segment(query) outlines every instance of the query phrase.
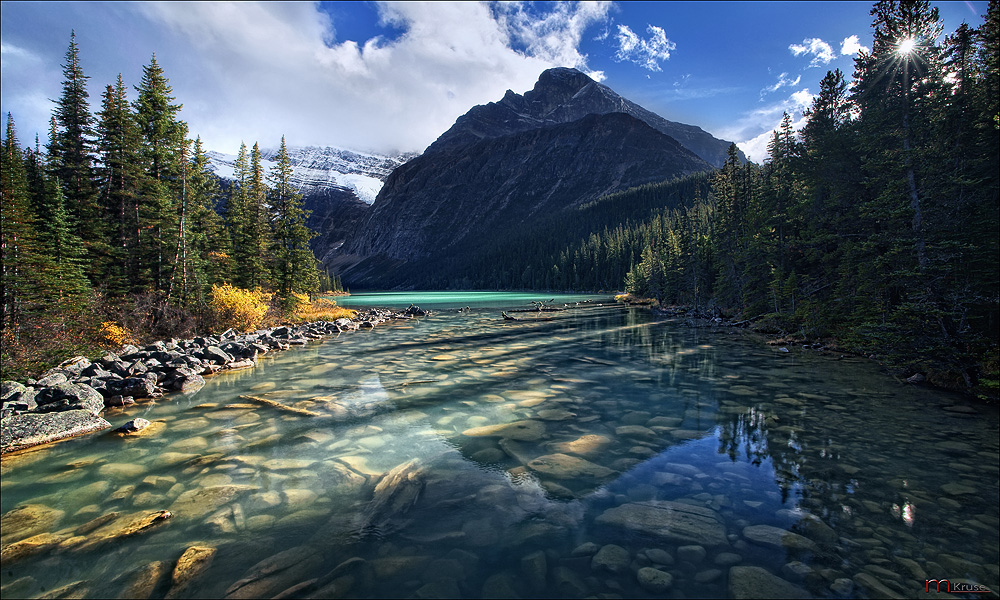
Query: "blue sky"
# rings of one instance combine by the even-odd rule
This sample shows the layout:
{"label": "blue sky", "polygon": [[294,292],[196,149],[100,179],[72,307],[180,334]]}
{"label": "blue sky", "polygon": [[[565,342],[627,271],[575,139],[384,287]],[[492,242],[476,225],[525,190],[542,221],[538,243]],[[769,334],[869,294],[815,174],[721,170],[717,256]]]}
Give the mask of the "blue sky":
{"label": "blue sky", "polygon": [[[53,102],[61,93],[61,70],[71,30],[75,28],[94,110],[98,109],[102,90],[121,73],[129,87],[137,84],[154,51],[184,109],[180,115],[211,149],[234,154],[241,141],[275,147],[283,134],[290,145],[329,145],[382,152],[422,150],[473,105],[498,100],[508,88],[521,93],[531,88],[541,70],[554,66],[575,67],[592,75],[624,96],[669,119],[699,126],[721,138],[737,142],[753,160],[762,161],[767,138],[786,110],[798,121],[826,72],[838,67],[850,77],[857,49],[871,46],[871,2],[784,2],[402,3],[174,3],[2,2],[0,105],[14,116],[22,144],[46,133]],[[987,2],[937,2],[947,35],[965,21],[978,28]]]}

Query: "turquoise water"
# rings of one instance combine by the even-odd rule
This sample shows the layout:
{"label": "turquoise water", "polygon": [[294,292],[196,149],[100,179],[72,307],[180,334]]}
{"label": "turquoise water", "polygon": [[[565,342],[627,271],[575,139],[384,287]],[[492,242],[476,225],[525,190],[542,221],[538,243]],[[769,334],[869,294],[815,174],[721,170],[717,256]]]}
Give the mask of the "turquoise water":
{"label": "turquoise water", "polygon": [[438,310],[456,309],[471,306],[479,308],[531,308],[531,302],[546,302],[558,299],[554,304],[560,306],[587,301],[597,301],[610,302],[614,300],[610,297],[596,297],[592,295],[544,293],[540,292],[491,292],[473,291],[423,292],[385,292],[359,293],[334,298],[339,305],[350,308],[363,308],[377,306],[396,308],[407,308],[411,303],[425,309]]}
{"label": "turquoise water", "polygon": [[[203,389],[108,414],[114,426],[140,415],[154,422],[155,432],[129,440],[102,433],[3,458],[1,490],[4,597],[448,597],[715,597],[782,590],[825,597],[917,596],[930,577],[998,588],[998,411],[948,394],[899,384],[868,361],[781,351],[738,332],[664,319],[595,299],[555,313],[519,313],[522,322],[502,321],[499,310],[518,307],[509,296],[483,296],[489,307],[473,307],[470,297],[446,299],[471,311],[442,310],[430,316],[332,338],[264,360],[257,369],[212,377]],[[392,296],[382,305],[434,307],[442,295]],[[159,509],[174,515],[129,536],[123,526]],[[259,397],[299,412],[260,404]]]}

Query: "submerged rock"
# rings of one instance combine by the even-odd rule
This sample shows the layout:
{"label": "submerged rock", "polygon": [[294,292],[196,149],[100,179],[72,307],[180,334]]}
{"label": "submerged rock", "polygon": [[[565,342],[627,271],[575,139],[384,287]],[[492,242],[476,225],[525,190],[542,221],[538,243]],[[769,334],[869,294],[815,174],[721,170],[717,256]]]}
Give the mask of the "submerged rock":
{"label": "submerged rock", "polygon": [[412,459],[389,471],[376,485],[372,499],[361,516],[359,528],[362,534],[373,533],[384,534],[387,529],[401,527],[406,521],[403,516],[416,503],[425,484],[425,474],[417,459]]}
{"label": "submerged rock", "polygon": [[261,561],[249,569],[245,576],[228,587],[224,598],[269,598],[304,580],[303,576],[322,564],[323,556],[310,546],[297,546],[274,555]]}
{"label": "submerged rock", "polygon": [[191,582],[202,576],[211,564],[218,550],[213,547],[192,546],[187,548],[178,560],[171,577],[171,586],[166,595],[166,599],[179,598],[188,595],[188,589]]}
{"label": "submerged rock", "polygon": [[813,551],[817,550],[817,545],[811,540],[802,536],[777,527],[766,525],[754,525],[743,528],[743,537],[757,544],[778,549],[791,549]]}
{"label": "submerged rock", "polygon": [[622,528],[633,532],[675,543],[701,545],[707,547],[723,546],[728,544],[724,525],[720,516],[714,511],[710,509],[672,501],[645,501],[625,504],[608,509],[595,520],[597,524]]}
{"label": "submerged rock", "polygon": [[130,515],[119,517],[95,530],[88,538],[87,542],[75,547],[74,552],[88,552],[115,540],[119,540],[147,532],[151,529],[163,523],[173,516],[168,510],[158,510],[160,511],[134,513]]}
{"label": "submerged rock", "polygon": [[159,561],[154,561],[142,566],[137,569],[130,574],[130,581],[118,598],[127,599],[145,600],[151,597],[158,586],[168,571],[166,563]]}
{"label": "submerged rock", "polygon": [[591,568],[596,571],[607,571],[618,574],[624,572],[628,567],[630,563],[630,556],[628,551],[623,547],[613,544],[607,544],[601,548],[591,559]]}
{"label": "submerged rock", "polygon": [[583,477],[594,478],[601,478],[613,476],[616,472],[606,467],[588,461],[584,459],[558,453],[549,455],[541,456],[527,463],[529,468],[539,473],[558,479],[574,479]]}
{"label": "submerged rock", "polygon": [[571,441],[553,444],[549,447],[558,452],[582,455],[589,455],[600,451],[613,442],[606,436],[594,434],[588,434]]}
{"label": "submerged rock", "polygon": [[654,594],[662,594],[669,590],[673,584],[673,577],[671,574],[652,567],[643,567],[638,570],[637,575],[637,580],[641,587],[647,591]]}
{"label": "submerged rock", "polygon": [[734,566],[729,569],[729,596],[736,599],[765,598],[786,599],[808,598],[812,596],[806,590],[774,575],[762,567],[744,566]]}
{"label": "submerged rock", "polygon": [[524,420],[510,423],[472,428],[462,432],[464,435],[472,437],[498,437],[521,441],[538,441],[544,434],[546,430],[545,425],[539,421],[531,420]]}
{"label": "submerged rock", "polygon": [[26,504],[17,507],[6,513],[0,520],[0,544],[6,546],[8,543],[27,538],[45,531],[51,531],[54,527],[65,515],[65,511],[56,509],[40,504]]}

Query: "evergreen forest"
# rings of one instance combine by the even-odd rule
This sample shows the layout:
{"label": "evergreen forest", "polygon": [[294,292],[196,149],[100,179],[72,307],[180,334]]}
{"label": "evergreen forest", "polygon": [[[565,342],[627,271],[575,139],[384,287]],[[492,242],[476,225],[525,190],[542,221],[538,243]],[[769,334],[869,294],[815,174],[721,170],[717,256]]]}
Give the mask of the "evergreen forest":
{"label": "evergreen forest", "polygon": [[2,306],[3,379],[22,378],[75,354],[99,352],[101,342],[166,338],[199,333],[206,325],[212,286],[230,285],[243,290],[266,290],[279,317],[314,292],[336,286],[327,275],[322,278],[308,241],[316,234],[307,228],[302,199],[291,182],[292,168],[283,139],[271,172],[265,172],[258,145],[240,147],[235,182],[222,191],[198,137],[192,139],[166,76],[153,55],[132,98],[121,76],[105,87],[97,114],[90,113],[87,83],[74,33],[65,56],[62,93],[55,103],[46,144],[20,146],[13,117],[8,114],[2,154],[2,267],[0,302]]}
{"label": "evergreen forest", "polygon": [[635,296],[655,299],[660,305],[689,307],[699,314],[751,322],[757,330],[812,340],[835,338],[841,347],[884,361],[902,378],[920,373],[941,385],[997,397],[1000,362],[1000,206],[998,202],[1000,160],[1000,9],[994,0],[978,29],[964,24],[938,44],[943,29],[937,11],[926,2],[879,2],[872,7],[874,47],[857,58],[852,84],[840,70],[828,72],[799,132],[788,113],[774,132],[765,164],[741,163],[734,144],[724,167],[713,173],[629,190],[580,207],[574,214],[543,222],[513,238],[498,241],[464,269],[461,284],[490,289],[624,290]]}

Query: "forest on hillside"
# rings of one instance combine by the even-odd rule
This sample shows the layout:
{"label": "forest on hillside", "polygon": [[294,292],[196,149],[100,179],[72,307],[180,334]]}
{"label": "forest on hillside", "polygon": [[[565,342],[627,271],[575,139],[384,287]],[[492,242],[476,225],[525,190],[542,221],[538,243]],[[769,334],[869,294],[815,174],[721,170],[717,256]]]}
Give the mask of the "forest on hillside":
{"label": "forest on hillside", "polygon": [[799,132],[787,113],[769,144],[769,158],[762,165],[739,162],[734,145],[725,166],[714,173],[630,190],[604,198],[495,244],[465,269],[461,282],[472,287],[583,290],[619,289],[669,305],[689,306],[699,312],[754,321],[756,329],[808,339],[836,338],[841,346],[880,359],[904,377],[919,373],[940,384],[996,396],[998,389],[1000,321],[1000,107],[1000,28],[998,2],[994,0],[978,29],[964,24],[938,44],[943,29],[937,11],[926,2],[879,2],[872,7],[874,48],[858,57],[852,82],[839,70],[828,72]]}
{"label": "forest on hillside", "polygon": [[246,292],[235,300],[252,304],[271,304],[278,317],[293,310],[314,292],[336,288],[337,282],[321,274],[308,242],[316,234],[307,228],[302,199],[291,182],[292,168],[283,138],[271,172],[264,172],[259,146],[240,148],[236,166],[236,181],[221,191],[218,178],[211,172],[200,138],[190,139],[187,124],[179,118],[182,105],[175,102],[169,81],[153,55],[131,102],[121,75],[104,89],[99,112],[91,114],[87,83],[74,33],[65,56],[63,88],[53,110],[47,144],[20,146],[12,114],[8,115],[2,153],[2,248],[0,259],[3,352],[2,379],[22,378],[74,354],[92,354],[116,343],[192,335],[211,326],[211,303],[234,289]]}

